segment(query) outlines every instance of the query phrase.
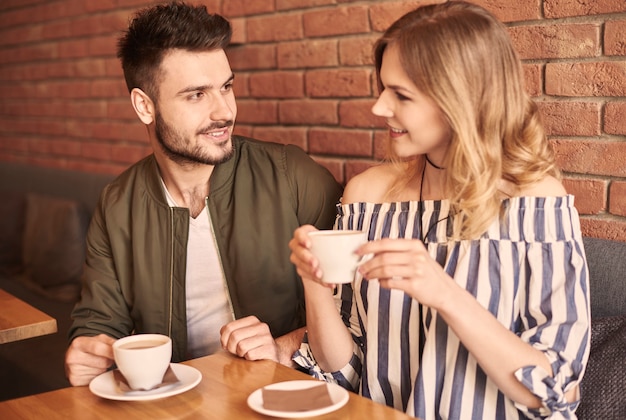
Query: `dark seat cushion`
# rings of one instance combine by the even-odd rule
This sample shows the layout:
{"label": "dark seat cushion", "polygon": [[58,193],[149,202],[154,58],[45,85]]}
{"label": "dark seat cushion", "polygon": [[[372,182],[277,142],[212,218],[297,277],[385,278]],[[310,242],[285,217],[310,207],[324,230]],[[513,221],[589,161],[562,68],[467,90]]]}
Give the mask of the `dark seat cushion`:
{"label": "dark seat cushion", "polygon": [[75,201],[32,193],[27,195],[26,214],[23,244],[23,255],[26,285],[50,298],[67,301],[76,301],[80,288],[80,278],[82,274],[85,257],[85,241],[88,222],[88,214],[81,204]]}
{"label": "dark seat cushion", "polygon": [[4,192],[0,204],[0,274],[14,274],[22,270],[22,241],[24,226],[25,199],[23,194],[9,192]]}
{"label": "dark seat cushion", "polygon": [[593,318],[611,316],[626,315],[626,242],[622,242],[587,237],[583,239],[589,270],[591,313]]}
{"label": "dark seat cushion", "polygon": [[626,316],[592,318],[591,350],[586,372],[581,383],[581,403],[576,413],[580,420],[617,419],[626,419]]}

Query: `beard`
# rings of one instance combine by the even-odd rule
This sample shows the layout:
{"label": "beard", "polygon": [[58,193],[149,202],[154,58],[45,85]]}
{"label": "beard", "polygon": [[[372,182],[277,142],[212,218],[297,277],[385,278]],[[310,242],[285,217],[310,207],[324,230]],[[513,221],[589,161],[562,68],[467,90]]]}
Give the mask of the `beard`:
{"label": "beard", "polygon": [[[227,161],[233,156],[234,152],[230,135],[227,141],[208,145],[211,150],[199,145],[193,146],[189,137],[177,130],[172,126],[166,123],[158,111],[155,117],[155,135],[164,153],[174,162],[181,165],[195,165],[199,164],[208,165],[217,165]],[[234,122],[231,119],[226,121],[216,122],[199,130],[195,135],[200,135],[209,131],[233,126]]]}

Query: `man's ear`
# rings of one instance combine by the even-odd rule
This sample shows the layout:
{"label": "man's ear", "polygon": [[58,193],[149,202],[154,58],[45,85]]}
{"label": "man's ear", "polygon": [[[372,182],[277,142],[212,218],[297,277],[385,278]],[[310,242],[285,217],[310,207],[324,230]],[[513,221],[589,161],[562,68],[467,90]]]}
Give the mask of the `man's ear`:
{"label": "man's ear", "polygon": [[145,92],[138,88],[133,88],[130,94],[131,102],[135,111],[139,118],[145,125],[149,125],[154,121],[155,117],[155,107],[153,102],[149,96]]}

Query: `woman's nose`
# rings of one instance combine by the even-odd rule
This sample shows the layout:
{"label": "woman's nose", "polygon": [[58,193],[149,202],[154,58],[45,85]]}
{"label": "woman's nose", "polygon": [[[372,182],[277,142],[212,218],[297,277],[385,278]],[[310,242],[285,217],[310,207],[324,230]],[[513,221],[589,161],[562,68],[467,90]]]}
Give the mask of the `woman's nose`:
{"label": "woman's nose", "polygon": [[393,113],[391,109],[387,104],[385,90],[379,96],[372,108],[372,113],[377,116],[388,118],[392,117]]}

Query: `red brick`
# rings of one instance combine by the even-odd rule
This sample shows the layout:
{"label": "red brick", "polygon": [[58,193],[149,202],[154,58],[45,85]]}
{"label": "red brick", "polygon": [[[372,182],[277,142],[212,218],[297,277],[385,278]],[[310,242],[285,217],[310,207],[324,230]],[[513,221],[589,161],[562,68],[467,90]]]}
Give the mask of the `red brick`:
{"label": "red brick", "polygon": [[274,15],[265,15],[253,18],[248,18],[247,23],[248,42],[258,42],[277,41],[294,40],[302,38],[303,33],[302,24],[302,18],[301,14],[278,14]]}
{"label": "red brick", "polygon": [[316,128],[309,132],[309,153],[332,155],[349,156],[372,156],[372,132],[360,130],[320,129]]}
{"label": "red brick", "polygon": [[107,118],[115,119],[128,120],[134,120],[138,118],[129,100],[115,100],[117,101],[97,102],[105,106],[105,114]]}
{"label": "red brick", "polygon": [[626,3],[622,0],[580,0],[576,1],[568,0],[544,0],[544,12],[546,18],[556,18],[572,16],[587,16],[608,13],[626,12]]}
{"label": "red brick", "polygon": [[105,143],[85,142],[82,146],[81,152],[81,156],[85,158],[96,158],[102,161],[102,158],[106,158],[106,160],[110,160],[112,153],[112,147],[110,143]]}
{"label": "red brick", "polygon": [[254,126],[249,125],[237,124],[236,123],[234,131],[234,134],[246,137],[253,137],[253,132]]}
{"label": "red brick", "polygon": [[566,96],[626,96],[626,61],[618,61],[614,62],[592,62],[570,63],[548,63],[546,66],[546,93],[551,95]]}
{"label": "red brick", "polygon": [[68,25],[67,21],[56,21],[54,22],[45,22],[37,26],[40,32],[40,38],[36,41],[47,40],[53,40],[58,39],[67,38],[71,37],[72,33],[72,25]]}
{"label": "red brick", "polygon": [[223,0],[202,0],[202,4],[206,6],[209,13],[221,13],[222,9],[222,4],[226,2]]}
{"label": "red brick", "polygon": [[65,59],[72,58],[84,57],[88,56],[88,51],[89,49],[87,40],[81,39],[73,39],[66,41],[60,42],[56,48],[58,49],[57,57]]}
{"label": "red brick", "polygon": [[545,24],[541,25],[516,26],[509,29],[510,35],[516,49],[522,59],[567,58],[595,57],[601,55],[600,34],[601,28],[599,24]]}
{"label": "red brick", "polygon": [[331,8],[303,13],[303,26],[305,36],[312,37],[338,35],[362,33],[368,33],[370,29],[367,6],[355,6],[341,7],[337,6]]}
{"label": "red brick", "polygon": [[[66,103],[65,107],[61,107],[66,113],[69,116],[73,118],[106,118],[110,117],[107,111],[111,105],[104,100],[88,100],[86,101],[70,101]],[[128,102],[125,107],[130,110],[126,112],[130,115],[136,118],[131,105]]]}
{"label": "red brick", "polygon": [[[16,152],[19,154],[25,154],[28,150],[28,139],[19,137],[12,133],[11,132],[11,137],[7,137],[7,135],[2,133],[2,129],[0,126],[0,151],[9,152]],[[2,160],[7,160],[4,156]],[[0,118],[0,122],[2,122],[2,118]]]}
{"label": "red brick", "polygon": [[379,36],[371,36],[352,38],[339,39],[339,60],[341,65],[346,66],[350,66],[373,65],[373,46],[378,37]]}
{"label": "red brick", "polygon": [[73,157],[81,156],[82,143],[78,141],[66,140],[52,140],[48,141],[49,145],[49,149],[50,154],[61,156],[75,156]]}
{"label": "red brick", "polygon": [[0,53],[0,61],[4,64],[29,61],[50,60],[58,58],[59,54],[58,44],[54,43],[40,43],[36,44],[14,48],[3,49]]}
{"label": "red brick", "polygon": [[[103,77],[107,75],[106,62],[104,59],[84,59],[82,60],[78,60],[71,62],[71,77],[91,78],[98,77]],[[121,80],[121,84],[125,84],[123,80]],[[50,76],[55,77],[51,74]]]}
{"label": "red brick", "polygon": [[626,102],[609,102],[605,105],[604,122],[604,131],[609,134],[626,135]]}
{"label": "red brick", "polygon": [[605,211],[607,198],[606,192],[607,188],[607,182],[602,180],[590,179],[564,178],[563,183],[568,193],[575,196],[575,206],[580,214],[599,214]]}
{"label": "red brick", "polygon": [[23,7],[32,4],[40,3],[43,0],[3,0],[0,4],[0,11],[3,10],[8,10],[13,9],[19,6],[19,7]]}
{"label": "red brick", "polygon": [[335,125],[339,122],[338,115],[338,101],[334,100],[312,100],[306,99],[304,100],[285,100],[279,102],[279,120],[281,124],[295,124],[300,125],[304,124],[315,125]]}
{"label": "red brick", "polygon": [[250,96],[249,87],[249,74],[239,72],[235,74],[233,86],[233,90],[236,98],[242,98]]}
{"label": "red brick", "polygon": [[307,95],[314,97],[341,97],[370,96],[372,92],[370,74],[372,70],[360,69],[334,69],[332,70],[312,70],[307,72],[305,77],[306,91]]}
{"label": "red brick", "polygon": [[123,79],[123,73],[122,69],[121,64],[117,58],[108,58],[104,57],[106,72],[106,76],[114,76]]}
{"label": "red brick", "polygon": [[88,52],[90,57],[94,57],[110,55],[115,55],[117,50],[116,44],[118,43],[115,37],[109,36],[102,36],[96,37],[90,39],[88,43]]}
{"label": "red brick", "polygon": [[307,152],[307,131],[305,128],[297,127],[268,127],[258,126],[253,129],[252,137],[261,140],[285,144],[292,144],[298,146]]}
{"label": "red brick", "polygon": [[135,141],[145,141],[146,135],[146,128],[138,119],[135,121],[110,121],[93,123],[93,137],[97,139],[112,140]]}
{"label": "red brick", "polygon": [[485,8],[494,14],[501,22],[511,22],[527,20],[541,19],[541,4],[540,0],[513,1],[507,0],[473,0],[472,2]]}
{"label": "red brick", "polygon": [[278,67],[282,69],[285,68],[302,68],[325,67],[336,66],[338,63],[337,40],[321,40],[315,39],[299,42],[283,42],[278,45],[277,55]]}
{"label": "red brick", "polygon": [[19,27],[6,29],[1,32],[0,41],[0,46],[14,46],[23,43],[37,42],[45,39],[43,34],[44,26],[40,25],[30,25],[25,27]]}
{"label": "red brick", "polygon": [[626,56],[626,20],[610,20],[605,23],[604,40],[604,50],[606,55],[613,56]]}
{"label": "red brick", "polygon": [[626,216],[626,182],[622,181],[613,181],[610,186],[609,197],[609,210],[611,214],[621,216]]}
{"label": "red brick", "polygon": [[123,80],[117,79],[113,80],[107,79],[97,79],[91,82],[90,93],[89,97],[104,98],[124,98],[128,97],[128,92],[125,84]]}
{"label": "red brick", "polygon": [[334,4],[336,0],[276,0],[276,6],[277,10],[290,10],[294,9],[307,8],[315,6]]}
{"label": "red brick", "polygon": [[247,42],[248,40],[246,26],[246,18],[231,18],[229,20],[231,24],[232,29],[231,44],[242,44]]}
{"label": "red brick", "polygon": [[367,169],[380,163],[380,162],[368,160],[348,160],[345,165],[345,171],[346,183],[355,176],[359,174]]}
{"label": "red brick", "polygon": [[340,103],[339,110],[340,126],[345,127],[374,128],[385,127],[385,120],[376,116],[371,112],[372,107],[375,103],[375,99],[357,99],[355,100],[343,101]]}
{"label": "red brick", "polygon": [[585,174],[604,175],[618,177],[626,177],[626,142],[612,141],[588,140],[577,140],[555,139],[552,143],[559,167],[567,172]]}
{"label": "red brick", "polygon": [[523,64],[523,70],[524,80],[526,91],[529,95],[533,97],[540,96],[543,92],[543,87],[542,68],[543,68],[541,64]]}
{"label": "red brick", "polygon": [[127,144],[123,145],[114,145],[111,150],[111,158],[113,162],[115,162],[131,164],[140,160],[144,157],[151,153],[151,148],[147,144],[143,145],[137,144]]}
{"label": "red brick", "polygon": [[255,73],[250,75],[249,85],[251,95],[258,98],[299,98],[304,96],[303,79],[303,74],[300,72],[296,72],[278,71],[280,72],[262,73]]}
{"label": "red brick", "polygon": [[547,135],[561,135],[592,136],[601,134],[601,107],[599,103],[589,102],[568,102],[555,101],[551,102],[536,102],[543,118],[545,128]]}
{"label": "red brick", "polygon": [[383,32],[394,22],[399,18],[408,12],[422,5],[436,3],[443,3],[447,0],[412,0],[409,1],[378,2],[370,6],[369,14],[371,22],[372,30],[378,32]]}
{"label": "red brick", "polygon": [[596,217],[592,218],[581,218],[581,228],[583,235],[598,238],[602,238],[626,242],[626,221],[624,220],[612,218],[603,218]]}
{"label": "red brick", "polygon": [[248,100],[238,100],[237,102],[238,112],[236,121],[245,124],[275,124],[278,122],[277,115],[277,103],[274,101]]}
{"label": "red brick", "polygon": [[252,1],[248,0],[228,0],[222,2],[222,10],[221,14],[229,18],[239,16],[247,16],[276,11],[275,10],[274,0],[256,0]]}
{"label": "red brick", "polygon": [[228,47],[226,51],[231,68],[236,71],[255,69],[273,69],[277,67],[276,54],[276,46],[272,44],[268,45],[264,44],[263,45],[248,44],[244,45]]}

